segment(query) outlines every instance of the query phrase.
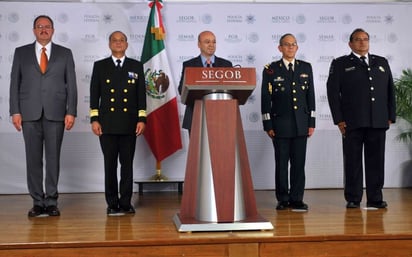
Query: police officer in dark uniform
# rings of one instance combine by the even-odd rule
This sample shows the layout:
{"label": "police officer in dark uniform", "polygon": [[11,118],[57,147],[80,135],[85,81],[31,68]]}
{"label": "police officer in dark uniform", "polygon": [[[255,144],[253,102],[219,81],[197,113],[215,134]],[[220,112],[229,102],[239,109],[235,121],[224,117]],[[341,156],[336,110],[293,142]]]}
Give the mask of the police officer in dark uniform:
{"label": "police officer in dark uniform", "polygon": [[344,172],[344,195],[347,202],[346,208],[359,208],[363,194],[363,170],[362,151],[364,151],[365,173],[367,207],[386,208],[387,204],[383,199],[382,189],[384,184],[384,163],[386,131],[391,123],[396,121],[394,85],[390,68],[386,59],[376,55],[369,54],[369,34],[362,29],[356,29],[350,34],[349,46],[352,50],[351,54],[337,58],[331,63],[327,85],[327,93],[334,124],[338,125],[343,138]]}
{"label": "police officer in dark uniform", "polygon": [[[146,118],[146,105],[145,80],[142,62],[126,57],[125,53],[128,46],[126,34],[116,30],[109,36],[109,46],[112,52],[112,56],[94,63],[90,89],[90,119],[93,133],[98,136],[104,157],[105,181],[105,196],[108,207],[106,212],[110,216],[136,213],[131,201],[133,190],[133,161],[136,143],[136,137],[144,133]],[[120,172],[120,185],[117,178],[118,159],[121,165]]]}
{"label": "police officer in dark uniform", "polygon": [[[265,66],[263,72],[261,100],[261,106],[263,125],[264,129],[272,140],[274,146],[275,156],[275,174],[276,196],[278,203],[276,207],[277,210],[283,210],[289,208],[305,211],[309,208],[303,201],[305,182],[305,165],[307,138],[313,134],[315,126],[315,97],[312,68],[310,63],[295,59],[295,55],[298,49],[296,38],[291,34],[285,34],[280,39],[278,48],[282,55],[282,59]],[[290,187],[289,189],[288,168],[290,162]]]}

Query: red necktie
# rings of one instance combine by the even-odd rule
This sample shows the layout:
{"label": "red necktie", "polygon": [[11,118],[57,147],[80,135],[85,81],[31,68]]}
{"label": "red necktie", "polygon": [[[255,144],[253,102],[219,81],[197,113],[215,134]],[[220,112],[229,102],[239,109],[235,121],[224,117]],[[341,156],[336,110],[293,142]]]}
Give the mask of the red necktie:
{"label": "red necktie", "polygon": [[211,63],[210,59],[207,59],[206,63],[206,67],[211,67]]}
{"label": "red necktie", "polygon": [[48,60],[46,52],[46,48],[44,46],[42,49],[40,60],[40,69],[43,74],[44,74],[47,68]]}

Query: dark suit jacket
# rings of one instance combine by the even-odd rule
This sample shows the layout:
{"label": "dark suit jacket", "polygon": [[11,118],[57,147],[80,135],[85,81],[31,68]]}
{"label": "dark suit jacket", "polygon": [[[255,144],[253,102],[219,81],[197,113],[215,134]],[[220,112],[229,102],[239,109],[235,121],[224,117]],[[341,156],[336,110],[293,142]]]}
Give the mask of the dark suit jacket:
{"label": "dark suit jacket", "polygon": [[[180,80],[178,88],[179,94],[181,94],[183,86],[183,82],[185,70],[186,67],[204,67],[203,63],[202,62],[201,57],[200,55],[196,57],[184,62]],[[182,127],[190,130],[191,128],[193,112],[194,105],[186,105],[186,106]],[[213,63],[213,67],[231,67],[233,66],[231,62],[225,59],[215,56],[215,62]]]}
{"label": "dark suit jacket", "polygon": [[142,63],[136,60],[126,57],[120,70],[117,69],[111,57],[94,62],[90,88],[90,122],[99,121],[101,125],[104,134],[135,134],[137,122],[146,122],[146,101],[145,80]]}
{"label": "dark suit jacket", "polygon": [[348,129],[364,127],[381,128],[389,128],[388,121],[395,122],[396,116],[396,110],[393,77],[389,65],[386,59],[382,57],[374,55],[369,55],[369,67],[361,63],[360,59],[353,54],[340,57],[332,61],[327,84],[327,93],[330,107],[334,123],[337,124],[340,122],[345,121]]}
{"label": "dark suit jacket", "polygon": [[44,110],[45,119],[56,121],[63,121],[66,114],[77,115],[77,88],[75,72],[75,67],[71,50],[62,46],[52,43],[51,50],[51,54],[45,74],[41,74],[35,51],[35,43],[16,48],[11,72],[10,93],[10,115],[21,113],[23,121],[34,121],[40,119]]}
{"label": "dark suit jacket", "polygon": [[294,76],[290,79],[287,69],[284,65],[283,61],[279,60],[268,65],[263,70],[261,94],[261,107],[262,115],[270,119],[263,119],[263,126],[265,131],[274,130],[277,137],[291,137],[308,135],[308,131],[309,127],[315,127],[315,95],[312,70],[311,64],[300,60],[295,60]]}

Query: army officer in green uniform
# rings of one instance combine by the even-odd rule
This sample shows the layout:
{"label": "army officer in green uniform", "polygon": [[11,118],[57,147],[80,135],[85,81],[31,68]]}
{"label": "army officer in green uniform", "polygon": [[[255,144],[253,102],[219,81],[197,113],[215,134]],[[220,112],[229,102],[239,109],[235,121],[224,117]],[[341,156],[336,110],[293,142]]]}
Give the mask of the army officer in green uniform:
{"label": "army officer in green uniform", "polygon": [[[136,213],[132,203],[131,203],[133,183],[133,160],[135,151],[136,137],[144,133],[146,118],[146,105],[145,80],[142,62],[126,57],[125,54],[128,44],[126,35],[118,30],[109,35],[109,46],[112,53],[110,57],[94,62],[90,88],[90,119],[93,133],[98,136],[104,157],[105,181],[105,196],[107,204],[107,215],[111,216]],[[117,178],[118,159],[120,163],[120,184]]]}
{"label": "army officer in green uniform", "polygon": [[[278,48],[282,55],[281,59],[265,66],[263,73],[261,92],[261,108],[263,124],[264,129],[273,142],[275,155],[275,180],[277,204],[276,209],[279,210],[290,208],[302,211],[308,211],[308,205],[303,201],[305,182],[305,165],[307,138],[313,134],[315,126],[315,95],[314,90],[312,68],[310,63],[294,59],[298,48],[295,36],[289,33],[284,35],[280,38]],[[289,186],[289,175],[290,177],[290,189]],[[290,174],[288,169],[290,163]]]}

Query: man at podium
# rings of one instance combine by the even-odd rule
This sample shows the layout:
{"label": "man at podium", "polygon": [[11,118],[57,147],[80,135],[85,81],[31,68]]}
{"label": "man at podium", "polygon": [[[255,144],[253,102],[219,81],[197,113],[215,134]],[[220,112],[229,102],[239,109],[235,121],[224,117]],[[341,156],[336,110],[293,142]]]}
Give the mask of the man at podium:
{"label": "man at podium", "polygon": [[[179,94],[183,93],[182,92],[184,75],[186,67],[231,67],[233,66],[231,62],[225,59],[215,56],[216,46],[216,38],[214,34],[210,31],[202,31],[198,36],[198,47],[200,50],[200,55],[184,62],[182,70],[181,77],[178,88]],[[186,105],[186,107],[182,127],[188,130],[190,135],[194,104]]]}
{"label": "man at podium", "polygon": [[[305,163],[307,138],[313,134],[315,126],[315,97],[313,79],[312,68],[310,63],[295,59],[295,55],[298,49],[296,38],[291,34],[285,34],[280,39],[278,49],[282,54],[282,59],[271,63],[265,66],[263,72],[261,100],[261,106],[263,125],[264,129],[273,142],[275,153],[275,175],[276,197],[278,201],[276,208],[278,210],[283,210],[289,208],[301,211],[307,211],[308,207],[303,201],[305,182]],[[290,163],[290,189],[288,179],[288,169]]]}

